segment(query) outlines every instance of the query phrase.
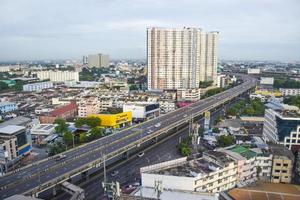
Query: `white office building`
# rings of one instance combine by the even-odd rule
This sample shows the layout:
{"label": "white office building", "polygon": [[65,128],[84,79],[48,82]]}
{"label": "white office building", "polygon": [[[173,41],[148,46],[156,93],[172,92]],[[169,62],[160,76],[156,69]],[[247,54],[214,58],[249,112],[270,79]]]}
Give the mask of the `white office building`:
{"label": "white office building", "polygon": [[153,118],[159,116],[160,112],[160,108],[158,103],[148,102],[128,102],[123,105],[123,112],[131,111],[132,112],[132,116],[135,120],[142,121]]}
{"label": "white office building", "polygon": [[163,188],[167,190],[182,190],[187,191],[204,192],[217,193],[236,187],[236,182],[237,166],[235,162],[223,153],[214,151],[210,151],[204,153],[202,158],[200,158],[188,161],[186,157],[160,163],[141,168],[142,187],[146,187],[155,188],[155,182],[160,181]]}
{"label": "white office building", "polygon": [[147,39],[148,85],[149,90],[177,89],[182,88],[186,89],[193,88],[198,88],[200,81],[213,81],[216,85],[217,77],[218,47],[218,42],[219,32],[205,32],[198,28],[189,28],[186,27],[182,28],[147,28]]}

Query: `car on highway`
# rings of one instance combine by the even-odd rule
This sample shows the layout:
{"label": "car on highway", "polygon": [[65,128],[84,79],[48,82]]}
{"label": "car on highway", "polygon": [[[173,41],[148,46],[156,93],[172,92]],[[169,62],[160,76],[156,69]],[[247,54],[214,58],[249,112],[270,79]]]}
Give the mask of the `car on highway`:
{"label": "car on highway", "polygon": [[155,123],[155,127],[160,127],[161,125],[161,123],[157,123],[156,125]]}
{"label": "car on highway", "polygon": [[115,170],[111,173],[111,177],[112,175],[113,177],[119,174],[119,171]]}
{"label": "car on highway", "polygon": [[55,155],[55,160],[58,161],[65,159],[67,156],[65,154],[61,154],[56,156]]}
{"label": "car on highway", "polygon": [[182,118],[185,118],[189,115],[186,114],[182,116],[184,117]]}
{"label": "car on highway", "polygon": [[148,134],[152,133],[154,131],[150,129],[150,130],[147,131]]}
{"label": "car on highway", "polygon": [[139,156],[140,158],[144,156],[144,152],[142,152],[138,154],[138,158]]}

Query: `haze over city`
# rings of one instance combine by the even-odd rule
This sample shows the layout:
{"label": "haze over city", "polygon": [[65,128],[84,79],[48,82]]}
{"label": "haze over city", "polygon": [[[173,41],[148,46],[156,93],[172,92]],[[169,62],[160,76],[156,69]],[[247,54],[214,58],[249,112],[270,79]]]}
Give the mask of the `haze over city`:
{"label": "haze over city", "polygon": [[245,60],[274,60],[289,61],[300,60],[300,26],[299,22],[300,14],[300,1],[294,0],[225,0],[202,1],[196,0],[116,0],[104,1],[90,0],[84,1],[62,0],[25,0],[1,0],[0,5],[0,61],[32,60],[45,59],[78,59],[83,55],[96,52],[105,52],[115,59],[124,58],[146,59],[146,27],[181,27],[188,26],[201,28],[205,31],[220,31],[220,46],[219,51],[220,59]]}

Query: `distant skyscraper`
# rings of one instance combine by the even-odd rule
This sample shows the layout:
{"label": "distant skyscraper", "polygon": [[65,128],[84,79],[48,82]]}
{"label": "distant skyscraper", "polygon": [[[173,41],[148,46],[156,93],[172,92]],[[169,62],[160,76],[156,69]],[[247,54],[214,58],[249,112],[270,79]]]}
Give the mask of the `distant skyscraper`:
{"label": "distant skyscraper", "polygon": [[88,58],[88,65],[90,68],[95,67],[109,67],[109,57],[108,55],[100,54],[97,54],[93,55],[89,55]]}
{"label": "distant skyscraper", "polygon": [[147,28],[147,38],[148,84],[148,89],[167,89],[190,88],[197,88],[200,81],[213,81],[215,85],[217,81],[218,44],[218,32],[211,32],[207,33],[197,28],[187,28]]}

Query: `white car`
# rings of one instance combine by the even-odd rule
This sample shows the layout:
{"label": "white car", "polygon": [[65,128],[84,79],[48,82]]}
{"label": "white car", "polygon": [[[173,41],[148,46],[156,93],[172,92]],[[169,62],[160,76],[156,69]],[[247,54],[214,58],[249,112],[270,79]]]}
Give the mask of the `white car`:
{"label": "white car", "polygon": [[144,156],[144,152],[142,152],[138,154],[138,158],[139,156],[140,158]]}
{"label": "white car", "polygon": [[116,170],[112,172],[111,175],[112,176],[114,177],[115,176],[119,174],[119,171]]}
{"label": "white car", "polygon": [[184,117],[182,118],[185,118],[189,115],[186,114],[182,116]]}
{"label": "white car", "polygon": [[153,131],[151,129],[146,132],[149,134],[153,132]]}
{"label": "white car", "polygon": [[155,123],[155,127],[160,127],[161,125],[161,123],[157,123],[156,125]]}

